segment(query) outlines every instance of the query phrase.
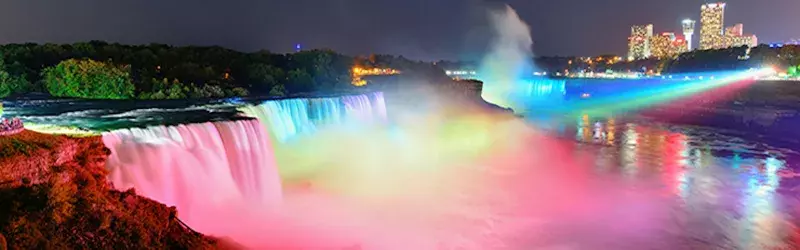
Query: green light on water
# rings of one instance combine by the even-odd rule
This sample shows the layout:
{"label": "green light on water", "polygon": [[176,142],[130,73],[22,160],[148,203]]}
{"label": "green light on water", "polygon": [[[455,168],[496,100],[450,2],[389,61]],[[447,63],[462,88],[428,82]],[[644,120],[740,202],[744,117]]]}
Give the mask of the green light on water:
{"label": "green light on water", "polygon": [[592,116],[605,117],[620,113],[635,111],[665,103],[715,89],[730,84],[751,78],[758,75],[766,73],[767,70],[760,70],[737,73],[726,77],[714,78],[698,81],[688,81],[684,83],[654,87],[639,91],[633,91],[607,97],[594,98],[590,98],[580,102],[566,105],[561,110],[562,112],[578,115],[586,114]]}

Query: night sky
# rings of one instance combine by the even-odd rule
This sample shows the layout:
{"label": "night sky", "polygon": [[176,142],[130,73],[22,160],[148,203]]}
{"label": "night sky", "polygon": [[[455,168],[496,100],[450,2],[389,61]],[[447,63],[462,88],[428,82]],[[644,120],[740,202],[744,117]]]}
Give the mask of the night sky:
{"label": "night sky", "polygon": [[[277,52],[290,52],[296,43],[302,43],[305,48],[330,48],[347,54],[386,53],[426,60],[445,59],[474,59],[484,52],[490,33],[485,14],[486,6],[493,6],[500,2],[509,3],[531,27],[537,55],[569,55],[586,56],[606,53],[623,54],[626,50],[626,39],[633,24],[654,23],[656,32],[680,31],[680,21],[685,18],[699,19],[701,0],[512,0],[502,1],[470,0],[182,0],[4,0],[0,4],[0,43],[43,42],[62,43],[93,40],[138,44],[154,42],[182,45],[219,45],[243,51],[266,49]],[[800,37],[800,0],[728,0],[725,24],[744,23],[745,32],[758,34],[760,42],[778,42]]]}

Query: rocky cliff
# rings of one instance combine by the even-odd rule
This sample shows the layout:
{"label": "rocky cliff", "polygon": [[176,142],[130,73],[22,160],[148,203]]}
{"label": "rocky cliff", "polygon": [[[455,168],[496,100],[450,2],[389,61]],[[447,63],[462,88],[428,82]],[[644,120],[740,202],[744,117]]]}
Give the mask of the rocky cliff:
{"label": "rocky cliff", "polygon": [[109,153],[99,137],[75,138],[55,136],[26,131],[15,135],[0,137],[0,208],[0,249],[83,249],[87,248],[104,249],[231,249],[239,247],[229,244],[223,244],[220,240],[198,234],[181,223],[176,216],[176,209],[137,195],[132,189],[126,192],[115,191],[106,180],[105,161]]}

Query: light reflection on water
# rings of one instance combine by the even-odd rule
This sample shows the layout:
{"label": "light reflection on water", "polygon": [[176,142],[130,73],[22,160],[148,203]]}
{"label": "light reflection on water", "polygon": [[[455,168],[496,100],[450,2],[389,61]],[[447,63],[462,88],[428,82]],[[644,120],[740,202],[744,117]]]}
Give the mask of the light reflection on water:
{"label": "light reflection on water", "polygon": [[673,242],[654,242],[653,248],[662,249],[654,246],[665,246],[685,248],[694,247],[705,249],[800,249],[796,241],[796,228],[799,216],[794,187],[800,183],[782,172],[793,172],[791,159],[797,159],[797,153],[788,149],[770,147],[769,142],[727,136],[712,128],[670,125],[649,121],[623,121],[619,119],[593,119],[585,115],[578,118],[572,128],[553,132],[561,136],[574,136],[583,150],[596,154],[595,169],[596,174],[621,176],[632,189],[644,192],[652,191],[670,197],[672,209],[669,222],[663,225],[665,238],[677,240]]}

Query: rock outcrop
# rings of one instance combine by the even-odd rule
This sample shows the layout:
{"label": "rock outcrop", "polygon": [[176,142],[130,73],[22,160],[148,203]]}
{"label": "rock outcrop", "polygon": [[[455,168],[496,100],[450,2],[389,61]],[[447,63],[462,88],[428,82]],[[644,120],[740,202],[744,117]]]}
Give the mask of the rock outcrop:
{"label": "rock outcrop", "polygon": [[105,162],[109,153],[99,137],[74,138],[24,131],[15,135],[0,137],[0,208],[0,249],[228,249],[239,248],[232,244],[223,244],[220,240],[205,236],[193,231],[177,219],[176,209],[137,195],[133,189],[123,192],[115,191],[106,179]]}

